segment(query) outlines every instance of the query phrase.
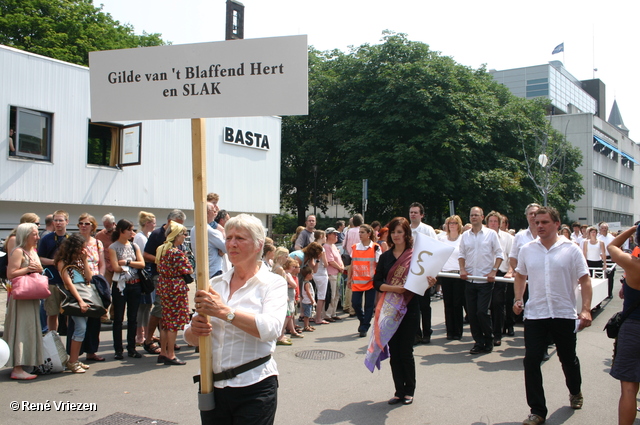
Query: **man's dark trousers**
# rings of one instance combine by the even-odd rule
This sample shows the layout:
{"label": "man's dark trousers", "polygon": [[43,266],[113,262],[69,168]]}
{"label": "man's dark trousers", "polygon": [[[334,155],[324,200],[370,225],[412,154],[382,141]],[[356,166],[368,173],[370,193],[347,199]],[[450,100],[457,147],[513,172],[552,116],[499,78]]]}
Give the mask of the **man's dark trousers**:
{"label": "man's dark trousers", "polygon": [[473,337],[476,343],[487,348],[493,348],[493,337],[491,317],[489,313],[494,284],[493,282],[477,283],[467,282],[465,294],[467,305],[467,311],[470,328]]}
{"label": "man's dark trousers", "polygon": [[576,346],[575,319],[553,319],[524,320],[525,356],[523,361],[525,373],[525,385],[527,401],[532,413],[546,418],[548,413],[544,393],[541,367],[542,359],[548,345],[548,337],[551,336],[555,342],[558,356],[565,376],[565,381],[570,393],[576,396],[581,390],[581,377],[579,360],[576,354]]}

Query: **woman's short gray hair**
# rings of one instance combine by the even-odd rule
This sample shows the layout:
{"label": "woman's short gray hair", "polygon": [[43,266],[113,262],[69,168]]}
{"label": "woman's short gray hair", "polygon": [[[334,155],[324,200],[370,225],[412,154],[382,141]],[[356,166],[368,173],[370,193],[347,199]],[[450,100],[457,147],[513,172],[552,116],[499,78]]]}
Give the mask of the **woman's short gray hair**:
{"label": "woman's short gray hair", "polygon": [[25,247],[27,240],[33,229],[38,229],[38,226],[34,223],[22,223],[17,227],[16,232],[16,247],[26,248]]}
{"label": "woman's short gray hair", "polygon": [[262,249],[264,245],[265,237],[265,233],[263,225],[260,219],[252,215],[246,214],[240,214],[232,218],[225,224],[225,231],[236,228],[247,230],[250,234],[256,248],[259,248],[258,258],[262,258]]}

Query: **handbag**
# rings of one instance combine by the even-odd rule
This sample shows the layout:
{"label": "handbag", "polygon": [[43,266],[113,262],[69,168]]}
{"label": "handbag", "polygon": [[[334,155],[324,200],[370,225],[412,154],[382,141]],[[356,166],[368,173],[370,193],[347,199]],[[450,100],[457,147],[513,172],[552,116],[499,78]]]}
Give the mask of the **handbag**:
{"label": "handbag", "polygon": [[74,296],[66,289],[59,286],[58,287],[65,297],[61,305],[62,314],[71,316],[84,317],[94,317],[99,318],[106,313],[101,297],[95,285],[90,283],[85,283],[83,277],[75,266],[68,266],[63,269],[63,274],[68,267],[73,267],[74,277],[72,280],[79,295],[82,299],[89,307],[84,313],[81,309],[78,302]]}
{"label": "handbag", "polygon": [[608,337],[612,339],[617,338],[622,324],[626,319],[640,304],[640,297],[634,304],[631,308],[624,312],[618,312],[613,315],[608,321],[603,329],[606,331]]}
{"label": "handbag", "polygon": [[101,275],[97,274],[92,277],[91,283],[96,286],[98,292],[106,310],[110,307],[111,303],[111,292],[110,287],[108,283],[105,278]]}
{"label": "handbag", "polygon": [[[18,300],[33,300],[46,298],[50,296],[49,283],[48,278],[42,274],[33,272],[11,279],[12,290],[11,295],[12,298]],[[29,256],[23,249],[23,255],[30,260]]]}
{"label": "handbag", "polygon": [[18,300],[34,300],[48,298],[51,294],[49,286],[48,278],[42,274],[36,273],[28,273],[28,274],[16,277],[11,280],[12,289],[11,292],[11,298]]}
{"label": "handbag", "polygon": [[144,294],[150,294],[155,290],[155,285],[151,273],[145,268],[141,269],[138,269],[138,273],[141,285],[141,292]]}

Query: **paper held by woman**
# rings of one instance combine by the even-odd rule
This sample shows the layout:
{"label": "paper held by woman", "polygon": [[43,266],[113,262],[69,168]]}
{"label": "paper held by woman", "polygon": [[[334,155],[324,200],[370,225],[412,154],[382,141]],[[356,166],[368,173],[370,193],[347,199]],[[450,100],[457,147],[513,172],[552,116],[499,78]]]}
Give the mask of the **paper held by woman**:
{"label": "paper held by woman", "polygon": [[418,232],[414,241],[413,255],[408,276],[404,287],[408,290],[417,294],[423,296],[429,287],[427,276],[436,277],[453,251],[453,247]]}

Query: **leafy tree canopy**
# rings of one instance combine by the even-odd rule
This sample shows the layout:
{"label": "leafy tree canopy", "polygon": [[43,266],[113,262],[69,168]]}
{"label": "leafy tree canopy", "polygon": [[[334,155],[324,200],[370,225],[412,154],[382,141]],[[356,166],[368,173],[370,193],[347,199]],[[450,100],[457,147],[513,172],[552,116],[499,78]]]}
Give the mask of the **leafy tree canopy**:
{"label": "leafy tree canopy", "polygon": [[65,61],[88,66],[88,52],[94,51],[164,45],[161,34],[149,34],[145,32],[141,35],[136,35],[132,26],[128,24],[122,24],[107,13],[102,12],[102,7],[95,7],[92,0],[2,0],[0,4],[0,44]]}
{"label": "leafy tree canopy", "polygon": [[[314,180],[319,193],[336,196],[355,211],[362,211],[362,179],[369,179],[367,220],[387,220],[398,215],[406,216],[410,204],[416,200],[426,206],[426,221],[439,225],[449,214],[449,200],[453,200],[458,214],[466,218],[470,207],[477,205],[488,211],[497,210],[510,216],[512,225],[524,225],[524,206],[533,201],[542,202],[542,197],[528,176],[525,158],[537,157],[541,152],[534,152],[542,134],[550,138],[548,156],[559,143],[565,156],[562,169],[549,168],[552,178],[563,180],[549,196],[549,203],[564,214],[584,192],[576,168],[582,162],[581,153],[551,128],[545,115],[546,102],[518,98],[497,82],[482,68],[477,70],[458,64],[451,58],[430,50],[425,43],[409,41],[405,35],[386,32],[380,45],[365,44],[346,53],[339,51],[320,52],[309,49],[309,115],[283,118],[282,205],[297,214],[301,223],[312,198]],[[319,197],[318,209],[326,210],[327,197]],[[313,176],[313,164],[318,166],[317,177]]]}

